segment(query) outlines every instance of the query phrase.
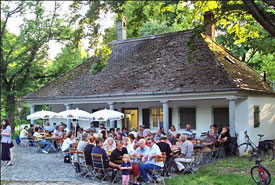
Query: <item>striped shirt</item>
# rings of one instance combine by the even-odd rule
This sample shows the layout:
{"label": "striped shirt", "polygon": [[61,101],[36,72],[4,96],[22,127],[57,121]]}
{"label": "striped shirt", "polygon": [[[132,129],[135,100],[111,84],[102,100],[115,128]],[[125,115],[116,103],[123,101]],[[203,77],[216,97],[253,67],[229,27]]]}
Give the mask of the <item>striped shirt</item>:
{"label": "striped shirt", "polygon": [[185,130],[183,133],[184,136],[189,137],[191,138],[189,139],[193,139],[193,131],[191,129],[188,131],[189,130]]}
{"label": "striped shirt", "polygon": [[185,158],[193,158],[194,150],[193,151],[194,146],[193,148],[193,143],[190,141],[186,140],[183,144],[182,146],[181,153],[185,155]]}

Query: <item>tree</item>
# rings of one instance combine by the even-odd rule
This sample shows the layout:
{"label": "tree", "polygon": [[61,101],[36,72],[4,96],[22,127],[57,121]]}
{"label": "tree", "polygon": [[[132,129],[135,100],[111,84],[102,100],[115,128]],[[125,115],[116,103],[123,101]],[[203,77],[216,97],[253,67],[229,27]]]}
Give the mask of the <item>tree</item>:
{"label": "tree", "polygon": [[[13,128],[14,120],[14,113],[16,104],[15,99],[17,97],[21,97],[39,87],[38,79],[46,79],[52,76],[44,72],[48,62],[47,55],[47,51],[49,48],[48,44],[50,40],[63,41],[78,40],[77,35],[72,29],[69,21],[71,16],[61,17],[58,13],[61,5],[55,1],[53,10],[46,11],[42,1],[21,1],[13,3],[17,5],[16,6],[13,10],[10,2],[1,2],[1,34],[0,38],[1,50],[1,98],[1,105],[2,103],[1,112],[4,107]],[[24,17],[23,23],[20,27],[20,34],[16,35],[9,32],[7,26],[11,17],[15,16],[15,15]],[[27,18],[26,14],[34,16],[31,18]]]}
{"label": "tree", "polygon": [[[267,55],[271,55],[274,56],[275,41],[271,29],[267,30],[260,21],[255,18],[255,11],[251,10],[247,0],[241,1],[126,1],[120,1],[120,4],[105,2],[101,4],[101,6],[118,14],[116,19],[118,19],[122,16],[126,16],[127,20],[127,38],[134,38],[149,35],[189,29],[193,29],[194,33],[198,35],[204,32],[206,26],[203,20],[203,15],[206,11],[210,11],[214,12],[215,16],[213,21],[216,25],[217,32],[219,32],[219,36],[216,38],[217,42],[226,48],[235,56],[252,67],[259,66],[264,66],[264,60],[257,60],[260,58],[268,59]],[[273,23],[274,9],[271,1],[261,0],[254,1],[249,0],[249,3],[254,3],[254,6],[257,6],[262,16],[266,16],[269,21],[264,22],[269,25],[268,28],[273,28]],[[104,38],[104,42],[107,43],[115,39],[116,30],[114,22],[114,27],[107,29]],[[275,75],[272,71],[273,67],[267,67],[268,77],[271,80],[275,79]],[[258,72],[262,72],[263,68],[255,68]],[[258,55],[263,57],[256,56]]]}

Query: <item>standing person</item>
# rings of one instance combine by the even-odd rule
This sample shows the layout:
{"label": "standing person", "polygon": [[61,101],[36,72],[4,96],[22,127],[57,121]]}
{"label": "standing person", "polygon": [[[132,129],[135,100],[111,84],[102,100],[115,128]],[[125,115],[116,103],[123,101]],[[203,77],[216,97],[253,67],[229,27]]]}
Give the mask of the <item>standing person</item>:
{"label": "standing person", "polygon": [[123,161],[120,167],[121,171],[122,169],[121,175],[122,173],[122,185],[128,185],[130,177],[130,170],[132,169],[130,161],[130,158],[128,154],[124,154],[122,160]]}
{"label": "standing person", "polygon": [[7,167],[8,166],[12,165],[11,160],[10,150],[11,140],[12,135],[11,130],[10,124],[8,119],[3,119],[2,122],[3,128],[1,130],[1,139],[2,149],[2,153],[1,160],[4,161],[8,161],[7,163]]}

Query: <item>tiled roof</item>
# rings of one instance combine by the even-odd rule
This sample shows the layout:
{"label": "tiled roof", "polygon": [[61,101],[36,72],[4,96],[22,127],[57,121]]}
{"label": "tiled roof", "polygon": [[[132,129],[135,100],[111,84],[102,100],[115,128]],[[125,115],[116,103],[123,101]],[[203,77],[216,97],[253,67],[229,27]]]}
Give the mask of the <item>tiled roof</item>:
{"label": "tiled roof", "polygon": [[[235,88],[239,88],[260,91],[273,91],[269,83],[263,81],[261,76],[256,72],[251,69],[245,64],[236,59],[223,48],[207,37],[201,37],[191,41],[195,47],[188,46],[192,32],[189,30],[184,31],[145,37],[138,39],[131,39],[113,42],[112,52],[107,65],[101,72],[94,76],[91,75],[89,71],[93,62],[92,57],[72,70],[64,74],[38,90],[24,98],[35,98],[63,96],[83,96],[105,94],[132,93],[149,92],[197,90]],[[190,53],[190,48],[194,50]]]}

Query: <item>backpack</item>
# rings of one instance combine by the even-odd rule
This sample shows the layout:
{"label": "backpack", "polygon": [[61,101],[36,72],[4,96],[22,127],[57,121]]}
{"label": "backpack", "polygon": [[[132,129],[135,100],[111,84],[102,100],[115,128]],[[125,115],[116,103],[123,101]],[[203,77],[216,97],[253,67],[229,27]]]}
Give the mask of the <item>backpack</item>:
{"label": "backpack", "polygon": [[16,142],[19,146],[21,142],[19,135],[17,135],[16,138]]}
{"label": "backpack", "polygon": [[259,150],[261,150],[265,152],[269,150],[267,149],[273,149],[273,141],[271,140],[263,140],[265,141],[260,141],[259,144]]}

